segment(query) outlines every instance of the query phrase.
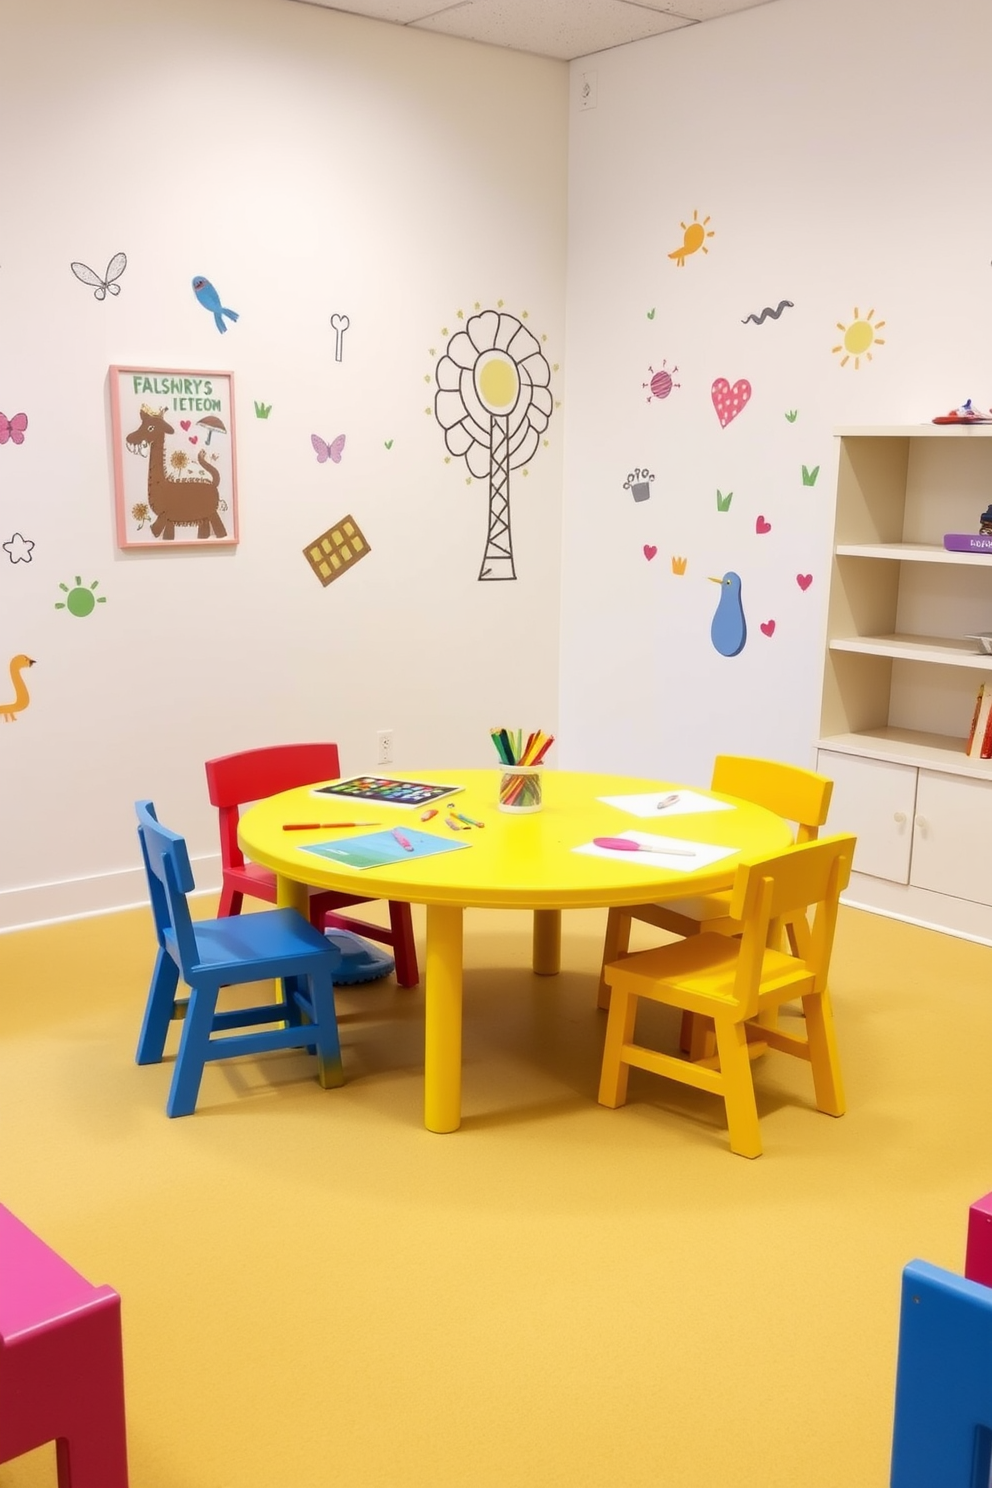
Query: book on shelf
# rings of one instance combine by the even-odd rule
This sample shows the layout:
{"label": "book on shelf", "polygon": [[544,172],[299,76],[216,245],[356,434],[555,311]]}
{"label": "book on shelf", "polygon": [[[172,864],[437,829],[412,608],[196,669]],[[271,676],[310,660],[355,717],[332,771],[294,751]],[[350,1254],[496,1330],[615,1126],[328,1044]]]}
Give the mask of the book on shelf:
{"label": "book on shelf", "polygon": [[992,759],[992,685],[982,683],[978,690],[971,724],[966,745],[966,753],[970,759]]}
{"label": "book on shelf", "polygon": [[992,534],[972,534],[946,533],[943,539],[944,550],[952,551],[971,552],[992,554]]}

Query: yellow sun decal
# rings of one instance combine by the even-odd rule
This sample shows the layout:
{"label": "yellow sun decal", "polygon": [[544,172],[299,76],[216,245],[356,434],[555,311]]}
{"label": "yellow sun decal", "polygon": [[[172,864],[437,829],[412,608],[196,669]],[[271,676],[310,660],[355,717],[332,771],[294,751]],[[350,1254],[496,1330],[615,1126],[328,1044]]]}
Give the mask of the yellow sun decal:
{"label": "yellow sun decal", "polygon": [[834,354],[842,353],[840,364],[843,368],[853,356],[855,370],[859,369],[862,355],[868,361],[872,360],[871,346],[876,345],[884,345],[886,340],[878,335],[878,331],[886,325],[884,319],[873,323],[874,307],[863,318],[856,306],[849,326],[839,322],[836,328],[844,333],[842,343],[832,348]]}
{"label": "yellow sun decal", "polygon": [[684,236],[683,244],[677,249],[669,254],[669,258],[675,260],[678,267],[684,267],[685,258],[701,249],[705,255],[709,253],[704,240],[715,235],[713,230],[706,231],[707,224],[711,221],[707,215],[701,223],[698,219],[698,211],[694,209],[692,222],[688,226],[685,222],[680,223]]}

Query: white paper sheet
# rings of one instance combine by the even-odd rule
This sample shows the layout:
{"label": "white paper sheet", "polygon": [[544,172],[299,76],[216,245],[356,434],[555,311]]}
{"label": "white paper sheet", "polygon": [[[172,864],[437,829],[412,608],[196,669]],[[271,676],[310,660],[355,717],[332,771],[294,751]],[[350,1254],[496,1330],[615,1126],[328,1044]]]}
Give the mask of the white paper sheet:
{"label": "white paper sheet", "polygon": [[[654,793],[602,797],[597,799],[638,817],[652,817],[659,820],[663,817],[706,812],[734,810],[733,806],[691,790],[667,791],[662,789]],[[669,800],[669,796],[676,796],[675,800],[660,809],[658,803]]]}
{"label": "white paper sheet", "polygon": [[[577,853],[605,858],[644,868],[660,868],[666,871],[678,870],[689,873],[710,865],[739,851],[736,847],[697,842],[631,830],[614,835],[634,841],[651,850],[643,851],[616,850],[599,847],[593,842],[581,845],[572,850]],[[692,856],[685,855],[691,850]]]}

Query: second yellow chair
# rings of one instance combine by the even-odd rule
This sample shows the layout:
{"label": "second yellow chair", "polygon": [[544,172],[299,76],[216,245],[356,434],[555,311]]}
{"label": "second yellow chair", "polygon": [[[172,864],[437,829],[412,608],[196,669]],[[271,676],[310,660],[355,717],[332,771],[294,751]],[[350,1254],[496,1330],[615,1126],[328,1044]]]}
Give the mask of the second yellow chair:
{"label": "second yellow chair", "polygon": [[[762,1152],[752,1074],[750,1044],[792,1055],[811,1063],[817,1109],[837,1117],[844,1112],[844,1100],[827,979],[840,894],[849,882],[855,837],[840,835],[790,848],[778,856],[739,865],[728,910],[742,931],[738,937],[708,932],[611,962],[603,969],[611,997],[599,1094],[600,1103],[613,1108],[625,1102],[629,1068],[637,1067],[722,1096],[725,1103],[732,1151],[751,1158]],[[714,1020],[716,1056],[690,1061],[634,1043],[637,1002],[642,996]],[[816,913],[800,952],[788,953],[769,944],[774,922],[805,920],[809,907]],[[786,1033],[768,1022],[780,1005],[798,996],[803,1002],[806,1037]]]}

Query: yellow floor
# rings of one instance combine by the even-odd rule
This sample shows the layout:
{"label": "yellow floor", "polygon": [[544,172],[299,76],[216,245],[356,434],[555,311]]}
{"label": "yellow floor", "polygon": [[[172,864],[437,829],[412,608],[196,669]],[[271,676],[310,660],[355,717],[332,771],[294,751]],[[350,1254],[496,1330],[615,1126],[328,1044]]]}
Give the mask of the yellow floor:
{"label": "yellow floor", "polygon": [[[720,1107],[711,1097],[633,1072],[630,1105],[612,1113],[594,1102],[605,1016],[593,1008],[603,914],[565,916],[562,976],[536,980],[528,969],[530,924],[524,914],[470,914],[466,931],[465,1119],[460,1134],[437,1137],[422,1129],[422,997],[387,982],[338,994],[347,1085],[322,1092],[301,1053],[209,1067],[196,1116],[169,1122],[163,1110],[172,1064],[138,1069],[132,1058],[153,953],[147,910],[0,936],[0,1199],[94,1281],[111,1283],[123,1296],[132,1488],[668,1488],[881,1488],[887,1483],[901,1266],[915,1256],[961,1271],[968,1204],[992,1187],[992,949],[843,910],[835,960],[835,1001],[850,1113],[838,1122],[812,1110],[807,1068],[770,1054],[758,1066],[765,1156],[752,1163],[728,1154]],[[2,1488],[54,1488],[54,1451],[50,1447],[0,1468]],[[670,1045],[675,1031],[666,1009],[650,1008]]]}

